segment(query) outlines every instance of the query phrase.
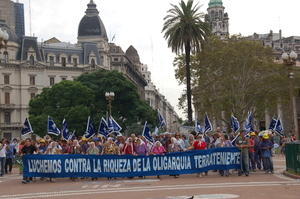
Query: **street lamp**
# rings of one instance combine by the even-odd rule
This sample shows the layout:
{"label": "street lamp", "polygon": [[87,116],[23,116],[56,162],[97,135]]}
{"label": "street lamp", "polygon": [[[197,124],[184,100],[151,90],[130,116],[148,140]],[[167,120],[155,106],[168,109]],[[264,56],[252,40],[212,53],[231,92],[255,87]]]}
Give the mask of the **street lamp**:
{"label": "street lamp", "polygon": [[[6,51],[7,47],[7,43],[9,38],[9,36],[6,30],[4,29],[3,31],[0,27],[0,49],[4,48]],[[1,55],[1,51],[0,53]]]}
{"label": "street lamp", "polygon": [[[297,54],[293,51],[292,50],[290,54],[288,54],[284,52],[282,55],[283,63],[284,65],[288,66],[288,70],[289,74],[288,73],[289,81],[289,86],[290,102],[290,106],[291,122],[291,126],[292,134],[296,135],[295,134],[295,129],[294,112],[293,87],[294,89],[292,79],[294,78],[294,74],[293,69],[292,67],[296,64]],[[297,139],[299,139],[299,133],[297,133]]]}
{"label": "street lamp", "polygon": [[114,100],[115,93],[113,92],[106,92],[105,94],[107,102],[108,100],[108,104],[107,108],[108,106],[110,117],[112,115],[111,112],[112,105],[111,104],[112,100]]}

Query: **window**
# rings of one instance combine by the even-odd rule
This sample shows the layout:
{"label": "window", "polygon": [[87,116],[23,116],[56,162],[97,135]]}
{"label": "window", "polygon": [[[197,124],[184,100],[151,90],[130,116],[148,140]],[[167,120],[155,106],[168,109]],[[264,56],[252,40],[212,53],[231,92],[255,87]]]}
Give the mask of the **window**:
{"label": "window", "polygon": [[63,57],[61,59],[61,64],[64,68],[66,65],[66,59],[67,58]]}
{"label": "window", "polygon": [[62,78],[62,81],[66,80],[66,78]]}
{"label": "window", "polygon": [[35,93],[30,93],[30,99],[33,99],[35,97]]}
{"label": "window", "polygon": [[9,75],[4,75],[4,84],[9,84]]}
{"label": "window", "polygon": [[34,65],[34,56],[32,54],[30,57],[30,65]]}
{"label": "window", "polygon": [[51,86],[55,84],[55,80],[54,77],[50,77],[50,86]]}
{"label": "window", "polygon": [[35,77],[34,76],[30,76],[30,85],[35,85]]}
{"label": "window", "polygon": [[77,67],[77,58],[73,58],[73,67]]}
{"label": "window", "polygon": [[95,68],[95,60],[93,58],[91,61],[91,67],[94,68]]}
{"label": "window", "polygon": [[8,52],[4,52],[3,55],[4,62],[7,63],[8,61]]}
{"label": "window", "polygon": [[8,140],[12,140],[12,133],[3,133],[3,137]]}
{"label": "window", "polygon": [[118,61],[118,58],[114,58],[114,61]]}
{"label": "window", "polygon": [[4,122],[6,123],[10,123],[11,119],[11,115],[10,112],[5,112],[4,115],[5,113]]}
{"label": "window", "polygon": [[52,56],[49,57],[50,65],[50,66],[54,66],[54,57]]}
{"label": "window", "polygon": [[10,104],[10,93],[5,93],[5,104]]}

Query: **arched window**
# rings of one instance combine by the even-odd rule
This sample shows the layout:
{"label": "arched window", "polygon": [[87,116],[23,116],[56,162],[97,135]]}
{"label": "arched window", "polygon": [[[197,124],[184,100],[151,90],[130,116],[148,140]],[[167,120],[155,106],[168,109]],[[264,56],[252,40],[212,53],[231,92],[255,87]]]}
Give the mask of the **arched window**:
{"label": "arched window", "polygon": [[30,57],[30,65],[34,65],[34,56],[32,54]]}
{"label": "arched window", "polygon": [[93,59],[91,59],[91,67],[94,68],[95,68],[95,60]]}
{"label": "arched window", "polygon": [[5,63],[8,63],[8,52],[5,51],[3,54],[3,58]]}

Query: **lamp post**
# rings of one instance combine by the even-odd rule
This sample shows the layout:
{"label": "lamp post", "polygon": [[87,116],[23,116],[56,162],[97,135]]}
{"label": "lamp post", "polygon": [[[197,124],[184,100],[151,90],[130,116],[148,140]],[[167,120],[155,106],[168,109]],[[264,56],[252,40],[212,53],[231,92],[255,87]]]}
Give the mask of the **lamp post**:
{"label": "lamp post", "polygon": [[[290,54],[288,54],[284,52],[282,55],[283,64],[287,66],[289,74],[288,73],[289,81],[289,85],[290,103],[290,110],[291,124],[291,128],[292,134],[296,135],[295,134],[295,130],[294,111],[295,113],[294,106],[293,89],[294,88],[293,85],[292,79],[294,78],[294,74],[293,69],[292,67],[296,64],[297,54],[293,51],[292,50]],[[297,132],[297,139],[299,139],[299,135]]]}
{"label": "lamp post", "polygon": [[113,92],[107,92],[105,93],[106,99],[108,102],[107,108],[108,106],[110,117],[112,114],[111,115],[112,104],[111,106],[112,100],[114,100],[115,93]]}

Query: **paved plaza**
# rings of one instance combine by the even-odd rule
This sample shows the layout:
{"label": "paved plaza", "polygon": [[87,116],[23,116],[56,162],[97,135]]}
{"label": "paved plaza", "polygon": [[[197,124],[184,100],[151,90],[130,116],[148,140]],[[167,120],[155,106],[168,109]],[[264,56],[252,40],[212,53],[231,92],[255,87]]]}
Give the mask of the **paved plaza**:
{"label": "paved plaza", "polygon": [[69,198],[93,198],[114,199],[118,198],[127,199],[186,199],[194,197],[194,199],[210,199],[231,198],[248,199],[253,198],[272,199],[299,198],[300,180],[287,177],[282,174],[285,169],[285,158],[281,156],[279,157],[274,157],[275,174],[266,174],[262,171],[255,172],[251,172],[249,177],[244,176],[238,176],[236,171],[228,177],[222,177],[216,172],[209,171],[208,175],[198,178],[195,174],[181,175],[176,179],[171,176],[162,176],[161,181],[155,176],[150,176],[145,179],[140,179],[136,177],[130,180],[126,178],[119,178],[116,180],[108,180],[104,177],[92,182],[91,178],[85,179],[80,179],[76,182],[70,181],[69,178],[61,178],[53,183],[45,180],[41,182],[38,177],[36,182],[25,184],[21,183],[22,177],[18,172],[18,168],[14,168],[12,174],[8,174],[0,179],[0,199],[4,199],[13,198],[17,199],[44,198],[60,198],[64,199]]}

